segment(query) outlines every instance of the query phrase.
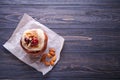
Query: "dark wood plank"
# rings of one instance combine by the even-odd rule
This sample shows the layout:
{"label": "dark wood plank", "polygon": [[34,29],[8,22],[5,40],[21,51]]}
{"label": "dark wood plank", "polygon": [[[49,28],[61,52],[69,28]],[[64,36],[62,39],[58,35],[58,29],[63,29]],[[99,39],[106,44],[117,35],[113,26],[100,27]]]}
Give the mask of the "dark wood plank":
{"label": "dark wood plank", "polygon": [[[5,27],[15,27],[15,25],[11,23],[13,23],[13,22],[17,24],[16,22],[19,22],[20,18],[22,17],[23,13],[27,13],[34,17],[34,18],[40,22],[45,24],[45,25],[49,24],[54,25],[51,27],[56,28],[68,28],[65,26],[69,26],[69,28],[119,28],[120,24],[120,15],[119,17],[120,11],[119,6],[114,7],[111,4],[109,8],[108,5],[101,5],[103,6],[95,5],[87,5],[89,6],[83,5],[76,5],[70,6],[62,5],[58,6],[56,5],[52,6],[46,5],[13,5],[0,5],[0,9],[1,11],[0,16],[2,23],[0,23],[2,25]],[[12,24],[13,25],[8,26],[8,24]],[[13,9],[10,9],[11,8]],[[4,26],[5,25],[7,26]],[[54,26],[55,25],[57,26]]]}
{"label": "dark wood plank", "polygon": [[110,3],[108,4],[115,4],[120,2],[119,0],[99,0],[101,1],[97,0],[50,0],[52,1],[46,0],[33,0],[35,1],[31,0],[23,0],[25,1],[21,0],[11,0],[13,1],[5,0],[1,0],[0,3],[3,4],[102,4],[100,3],[105,4],[106,2],[106,4]]}

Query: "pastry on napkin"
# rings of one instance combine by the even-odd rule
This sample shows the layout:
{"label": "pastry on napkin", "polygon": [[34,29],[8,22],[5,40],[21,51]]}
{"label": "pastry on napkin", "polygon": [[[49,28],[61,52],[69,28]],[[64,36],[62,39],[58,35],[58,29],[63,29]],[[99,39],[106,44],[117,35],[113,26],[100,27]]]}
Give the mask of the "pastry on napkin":
{"label": "pastry on napkin", "polygon": [[[28,65],[34,68],[38,71],[42,72],[43,76],[44,75],[50,71],[55,65],[59,60],[60,58],[60,53],[62,49],[64,42],[64,38],[61,36],[57,34],[50,29],[44,25],[40,23],[35,20],[30,16],[26,14],[24,14],[18,25],[10,38],[3,46],[14,55],[20,60],[27,64]],[[20,42],[21,38],[23,34],[26,30],[27,30],[31,29],[29,30],[34,29],[42,29],[47,35],[48,39],[46,48],[44,52],[44,53],[48,53],[50,50],[50,48],[54,48],[53,52],[55,49],[55,54],[54,65],[47,66],[43,63],[40,61],[41,60],[37,58],[36,60],[31,59],[29,55],[30,54],[27,54],[25,50],[21,47]],[[52,54],[54,53],[49,52]],[[41,57],[42,56],[38,57],[41,58]]]}

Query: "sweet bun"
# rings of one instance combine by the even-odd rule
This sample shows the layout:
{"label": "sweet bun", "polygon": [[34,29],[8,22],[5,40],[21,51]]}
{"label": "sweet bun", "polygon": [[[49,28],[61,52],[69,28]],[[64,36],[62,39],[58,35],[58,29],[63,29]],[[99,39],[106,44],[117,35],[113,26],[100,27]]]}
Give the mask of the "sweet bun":
{"label": "sweet bun", "polygon": [[29,54],[34,56],[38,56],[42,54],[46,49],[47,47],[48,37],[46,33],[41,29],[28,29],[30,30],[26,30],[23,34],[21,39],[20,42],[21,47],[25,50],[25,52]]}

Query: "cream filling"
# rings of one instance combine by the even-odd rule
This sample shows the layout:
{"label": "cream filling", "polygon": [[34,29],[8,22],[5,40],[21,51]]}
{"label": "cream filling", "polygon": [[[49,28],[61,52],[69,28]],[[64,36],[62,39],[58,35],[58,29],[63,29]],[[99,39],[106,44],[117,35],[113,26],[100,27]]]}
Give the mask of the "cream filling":
{"label": "cream filling", "polygon": [[[37,51],[41,50],[44,46],[45,43],[44,42],[45,38],[44,31],[40,29],[32,29],[30,30],[26,30],[23,34],[22,39],[22,43],[23,47],[29,51]],[[27,46],[25,41],[24,41],[26,33],[30,32],[30,31],[34,30],[35,30],[38,35],[38,47],[29,47]]]}

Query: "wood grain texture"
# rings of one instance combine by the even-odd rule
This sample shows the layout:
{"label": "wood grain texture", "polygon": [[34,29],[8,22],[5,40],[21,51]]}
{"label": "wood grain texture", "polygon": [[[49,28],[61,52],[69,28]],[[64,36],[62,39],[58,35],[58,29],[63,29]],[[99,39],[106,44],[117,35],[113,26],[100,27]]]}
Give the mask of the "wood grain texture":
{"label": "wood grain texture", "polygon": [[[0,0],[0,80],[8,79],[9,80],[19,79],[26,80],[119,80],[120,78],[120,23],[120,0],[50,0],[52,1],[46,0],[10,0]],[[15,29],[17,25],[24,13],[28,13],[30,15],[35,19],[65,38],[65,43],[63,49],[61,53],[61,58],[57,65],[48,74],[44,76],[39,72],[20,61],[2,46],[10,37]]]}

